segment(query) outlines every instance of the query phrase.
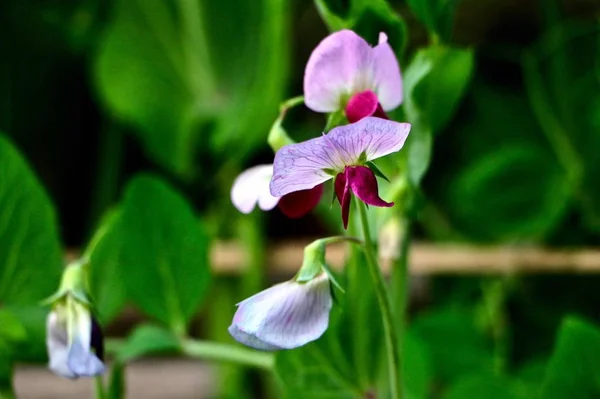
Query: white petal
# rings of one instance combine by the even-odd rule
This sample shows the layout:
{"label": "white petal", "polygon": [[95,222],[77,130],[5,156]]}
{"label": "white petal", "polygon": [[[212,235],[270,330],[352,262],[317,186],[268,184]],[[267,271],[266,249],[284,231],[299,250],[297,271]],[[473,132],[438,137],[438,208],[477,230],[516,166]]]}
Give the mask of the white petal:
{"label": "white petal", "polygon": [[69,353],[67,363],[69,369],[77,376],[85,376],[90,377],[102,374],[105,372],[105,367],[101,360],[93,353],[88,350],[86,351],[80,340],[75,340],[72,344]]}
{"label": "white petal", "polygon": [[272,196],[269,190],[269,182],[273,174],[273,164],[267,165],[259,165],[248,169],[239,175],[235,180],[231,190],[231,200],[235,207],[241,212],[247,214],[251,212],[257,203],[260,209],[265,210],[273,209],[279,201],[279,198]]}
{"label": "white petal", "polygon": [[75,378],[78,376],[70,370],[67,364],[69,350],[68,345],[68,336],[66,324],[66,319],[61,318],[59,314],[55,311],[53,311],[48,314],[46,324],[46,342],[49,361],[49,365],[50,370],[59,375],[68,378]]}
{"label": "white petal", "polygon": [[332,301],[329,280],[327,275],[323,274],[307,283],[299,283],[291,281],[274,286],[240,303],[229,330],[232,335],[237,341],[249,346],[262,350],[291,349],[304,345],[319,338],[327,329]]}

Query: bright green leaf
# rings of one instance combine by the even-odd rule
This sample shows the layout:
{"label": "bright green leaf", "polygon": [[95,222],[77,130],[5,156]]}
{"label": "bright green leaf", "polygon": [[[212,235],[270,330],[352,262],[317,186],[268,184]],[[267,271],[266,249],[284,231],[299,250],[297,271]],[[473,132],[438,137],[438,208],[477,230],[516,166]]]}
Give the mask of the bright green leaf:
{"label": "bright green leaf", "polygon": [[147,175],[142,175],[133,179],[128,185],[122,207],[120,230],[122,244],[120,264],[122,277],[127,289],[128,297],[146,313],[168,325],[177,333],[183,333],[187,323],[194,314],[206,292],[210,278],[208,259],[208,239],[199,220],[195,217],[192,209],[183,197],[158,178]]}
{"label": "bright green leaf", "polygon": [[469,49],[461,49],[439,46],[432,46],[418,51],[404,74],[405,109],[409,122],[430,127],[435,135],[439,133],[451,119],[467,89],[473,71],[474,59],[473,51]]}
{"label": "bright green leaf", "polygon": [[54,210],[49,199],[24,159],[6,138],[0,135],[0,207],[2,211],[0,218],[0,304],[17,304],[36,303],[53,292],[58,286],[61,270],[61,251]]}
{"label": "bright green leaf", "polygon": [[0,341],[13,342],[18,341],[22,341],[27,338],[27,333],[25,328],[20,321],[17,316],[13,314],[10,310],[6,309],[0,308]]}
{"label": "bright green leaf", "polygon": [[113,210],[104,217],[89,245],[91,246],[90,263],[89,285],[97,316],[101,324],[107,325],[120,311],[126,302],[126,294],[121,275],[120,252],[123,243],[119,226],[120,214],[118,210]]}
{"label": "bright green leaf", "polygon": [[172,333],[165,329],[157,326],[147,325],[137,327],[122,347],[119,348],[117,355],[119,362],[124,363],[134,360],[147,355],[160,353],[173,352],[177,351],[180,347],[178,339]]}
{"label": "bright green leaf", "polygon": [[149,155],[171,170],[187,177],[193,172],[194,155],[201,133],[203,146],[209,142],[214,151],[221,152],[235,142],[243,156],[265,137],[269,125],[277,114],[277,106],[281,99],[288,62],[287,29],[287,3],[276,0],[259,0],[252,2],[181,0],[156,1],[120,0],[115,3],[114,16],[99,47],[94,67],[98,91],[108,109],[124,121],[134,126]]}
{"label": "bright green leaf", "polygon": [[540,399],[561,399],[565,398],[592,399],[600,396],[600,329],[594,325],[573,317],[568,317],[563,322],[559,331],[553,355],[550,359],[547,370],[545,380],[542,386]]}

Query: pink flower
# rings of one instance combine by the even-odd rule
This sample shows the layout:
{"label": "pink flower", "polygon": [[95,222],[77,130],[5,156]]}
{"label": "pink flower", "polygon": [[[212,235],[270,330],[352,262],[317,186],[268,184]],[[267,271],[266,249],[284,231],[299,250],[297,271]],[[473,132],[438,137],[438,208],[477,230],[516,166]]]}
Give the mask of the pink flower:
{"label": "pink flower", "polygon": [[388,119],[385,112],[397,108],[402,102],[402,81],[398,62],[384,32],[380,33],[378,46],[372,47],[362,38],[350,30],[343,30],[334,33],[322,40],[312,53],[306,66],[304,78],[304,93],[306,106],[314,111],[326,113],[344,110],[346,116],[351,123],[368,116],[376,116]]}
{"label": "pink flower", "polygon": [[247,214],[251,212],[257,204],[259,208],[266,211],[272,209],[278,205],[283,213],[290,218],[298,218],[305,215],[317,205],[322,195],[323,187],[319,185],[309,190],[303,190],[280,197],[272,196],[269,190],[269,182],[273,174],[273,164],[259,165],[248,169],[242,173],[235,179],[231,192],[231,200],[235,207],[241,212]]}
{"label": "pink flower", "polygon": [[370,161],[401,150],[410,130],[410,124],[396,122],[375,117],[367,117],[355,123],[335,128],[323,136],[300,143],[284,146],[276,153],[273,168],[273,176],[270,182],[270,193],[274,196],[278,197],[303,190],[309,190],[334,177],[336,195],[342,207],[342,217],[345,229],[347,227],[352,193],[368,205],[388,207],[394,205],[379,198],[376,178],[372,170],[365,165]]}

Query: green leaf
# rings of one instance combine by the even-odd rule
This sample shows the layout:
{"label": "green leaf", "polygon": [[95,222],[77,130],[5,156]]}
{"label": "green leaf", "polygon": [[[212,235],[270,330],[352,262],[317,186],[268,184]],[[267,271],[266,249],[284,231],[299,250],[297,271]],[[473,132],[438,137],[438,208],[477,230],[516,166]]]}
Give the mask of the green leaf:
{"label": "green leaf", "polygon": [[408,155],[408,174],[410,182],[417,187],[419,186],[421,181],[428,169],[431,159],[433,143],[432,131],[427,125],[423,124],[415,123],[412,127],[406,143]]}
{"label": "green leaf", "polygon": [[5,137],[0,134],[0,207],[1,211],[0,220],[0,304],[32,304],[50,295],[58,285],[61,271],[61,251],[54,210],[51,203],[44,190],[30,169],[25,160]]}
{"label": "green leaf", "polygon": [[405,22],[395,10],[384,0],[352,0],[348,6],[343,1],[329,0],[315,0],[315,5],[321,17],[327,26],[330,32],[334,32],[344,29],[351,29],[366,40],[373,45],[377,45],[380,32],[383,32],[387,34],[389,42],[399,59],[402,59],[403,52],[407,38],[407,30]]}
{"label": "green leaf", "polygon": [[407,398],[422,399],[430,396],[431,385],[433,377],[433,367],[431,363],[431,355],[426,342],[422,339],[410,331],[407,331],[405,335],[401,353],[402,353],[402,369],[401,373],[404,384],[405,396]]}
{"label": "green leaf", "polygon": [[330,32],[334,32],[343,29],[348,28],[348,24],[347,20],[349,10],[345,9],[341,1],[329,0],[315,0],[314,3],[321,18],[327,26]]}
{"label": "green leaf", "polygon": [[90,268],[89,281],[90,291],[98,319],[102,325],[108,324],[122,309],[126,300],[126,294],[121,273],[122,266],[120,262],[120,258],[122,243],[121,229],[119,224],[120,216],[119,210],[113,210],[105,215],[89,245],[94,248],[87,248],[91,250],[90,259]]}
{"label": "green leaf", "polygon": [[472,49],[461,49],[439,46],[432,46],[418,51],[404,74],[405,109],[409,122],[430,127],[435,135],[439,133],[451,119],[457,109],[460,102],[465,93],[470,81],[474,65],[474,57]]}
{"label": "green leaf", "polygon": [[[542,237],[550,232],[561,219],[568,208],[571,188],[565,174],[545,152],[536,146],[525,143],[515,143],[491,150],[464,167],[460,174],[450,187],[451,205],[459,224],[466,227],[471,234],[482,239],[520,239],[534,237]],[[487,223],[479,223],[483,219]]]}
{"label": "green leaf", "polygon": [[14,344],[13,356],[15,360],[22,362],[43,362],[47,361],[46,344],[46,319],[48,310],[38,305],[30,305],[28,306],[11,306],[6,308],[19,320],[19,323],[25,331],[25,335],[26,339],[17,341]]}
{"label": "green leaf", "polygon": [[128,297],[146,313],[169,326],[178,334],[184,333],[187,323],[194,314],[206,292],[210,279],[208,259],[208,239],[201,224],[195,217],[192,209],[183,197],[158,178],[148,175],[139,175],[129,183],[123,200],[120,231],[123,244],[121,252],[122,276],[127,289]]}
{"label": "green leaf", "polygon": [[23,325],[18,318],[9,309],[0,308],[0,341],[9,342],[22,341],[27,338],[27,333]]}
{"label": "green leaf", "polygon": [[555,399],[571,398],[592,399],[600,396],[600,329],[596,326],[574,317],[567,317],[563,322],[559,331],[553,354],[549,362],[544,382],[542,386],[540,399]]}
{"label": "green leaf", "polygon": [[144,356],[152,354],[171,352],[175,352],[179,350],[180,346],[178,339],[172,333],[165,329],[157,326],[149,325],[144,325],[137,327],[122,347],[119,348],[117,355],[118,362],[126,363]]}
{"label": "green leaf", "polygon": [[445,40],[449,39],[452,32],[452,26],[454,19],[455,10],[460,0],[407,0],[408,5],[420,21],[425,25],[429,32],[433,35],[439,36]]}
{"label": "green leaf", "polygon": [[455,380],[459,377],[477,370],[480,371],[493,370],[493,354],[490,345],[476,327],[473,315],[468,311],[460,309],[442,308],[422,314],[415,319],[409,331],[420,338],[427,346],[430,354],[434,373],[441,381],[448,382]]}
{"label": "green leaf", "polygon": [[193,170],[194,156],[201,133],[203,145],[209,143],[213,151],[224,152],[235,142],[243,155],[264,138],[271,122],[275,118],[284,87],[289,55],[287,43],[287,3],[276,0],[260,0],[242,3],[230,1],[208,2],[197,0],[162,1],[120,0],[115,3],[114,16],[98,49],[94,67],[96,82],[100,96],[109,110],[124,121],[134,126],[148,154],[158,162],[180,175],[189,176]]}
{"label": "green leaf", "polygon": [[442,399],[456,399],[475,398],[498,399],[528,399],[529,397],[523,396],[518,392],[513,381],[505,377],[496,375],[489,373],[477,373],[460,379],[447,390]]}

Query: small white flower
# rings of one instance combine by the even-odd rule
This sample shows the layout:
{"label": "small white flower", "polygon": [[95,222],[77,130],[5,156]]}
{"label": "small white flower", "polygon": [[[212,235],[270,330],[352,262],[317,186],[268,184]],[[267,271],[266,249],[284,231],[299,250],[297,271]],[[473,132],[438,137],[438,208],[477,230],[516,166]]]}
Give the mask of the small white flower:
{"label": "small white flower", "polygon": [[77,300],[68,295],[64,299],[57,303],[47,317],[46,330],[47,334],[46,339],[49,361],[49,368],[55,373],[67,378],[77,378],[83,376],[94,376],[104,373],[105,367],[101,360],[102,354],[102,341],[100,329],[94,322],[88,308]]}
{"label": "small white flower", "polygon": [[329,278],[323,273],[313,279],[305,283],[290,281],[276,285],[257,294],[239,303],[232,324],[229,328],[229,332],[238,342],[257,349],[266,350],[291,349],[304,345],[319,338],[327,330],[332,301]]}
{"label": "small white flower", "polygon": [[235,207],[242,213],[247,214],[251,212],[258,203],[259,208],[266,211],[274,208],[279,203],[279,198],[271,195],[269,187],[269,183],[273,173],[273,164],[255,166],[246,170],[239,175],[235,180],[231,190],[231,200]]}

